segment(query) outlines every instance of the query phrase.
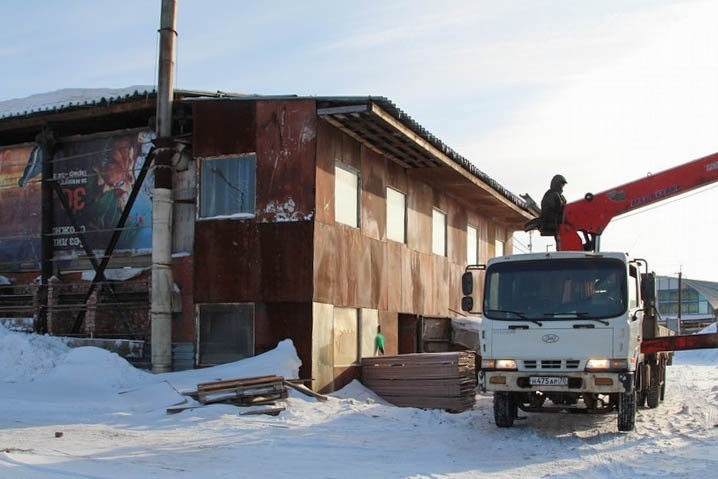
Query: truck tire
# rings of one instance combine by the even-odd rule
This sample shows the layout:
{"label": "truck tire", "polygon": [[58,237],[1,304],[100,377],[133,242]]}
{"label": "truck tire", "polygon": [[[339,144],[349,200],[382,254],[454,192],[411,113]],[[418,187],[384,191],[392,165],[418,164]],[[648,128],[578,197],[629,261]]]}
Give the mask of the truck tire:
{"label": "truck tire", "polygon": [[494,416],[496,425],[503,428],[511,427],[517,415],[517,405],[514,398],[511,393],[507,392],[494,392]]}
{"label": "truck tire", "polygon": [[647,406],[650,408],[655,408],[659,405],[661,397],[661,389],[662,379],[661,370],[664,370],[659,364],[651,366],[650,377],[650,383],[647,392]]}
{"label": "truck tire", "polygon": [[635,388],[629,392],[619,393],[618,408],[618,416],[617,425],[619,431],[632,431],[635,426],[635,422],[637,403],[637,396]]}

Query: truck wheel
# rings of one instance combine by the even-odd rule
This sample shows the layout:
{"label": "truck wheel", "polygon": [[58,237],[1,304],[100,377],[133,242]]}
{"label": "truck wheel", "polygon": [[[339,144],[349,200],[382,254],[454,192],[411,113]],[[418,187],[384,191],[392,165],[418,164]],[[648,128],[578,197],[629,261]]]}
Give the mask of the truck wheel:
{"label": "truck wheel", "polygon": [[650,376],[650,384],[648,389],[646,398],[647,400],[647,406],[650,408],[657,408],[660,402],[662,377],[661,379],[661,369],[663,369],[660,365],[656,365],[651,367]]}
{"label": "truck wheel", "polygon": [[618,419],[617,423],[619,431],[632,431],[635,426],[635,422],[637,402],[637,397],[635,387],[631,392],[619,393],[618,410]]}
{"label": "truck wheel", "polygon": [[498,427],[511,427],[517,415],[517,405],[511,393],[507,392],[494,392],[494,414],[495,422]]}

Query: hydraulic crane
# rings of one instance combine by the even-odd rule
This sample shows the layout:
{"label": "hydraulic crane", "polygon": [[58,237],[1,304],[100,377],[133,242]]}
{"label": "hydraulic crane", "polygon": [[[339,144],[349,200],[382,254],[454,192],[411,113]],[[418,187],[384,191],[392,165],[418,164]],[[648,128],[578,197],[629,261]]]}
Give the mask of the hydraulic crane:
{"label": "hydraulic crane", "polygon": [[692,190],[718,181],[718,153],[709,155],[655,174],[639,179],[597,194],[587,193],[583,199],[566,204],[557,235],[557,251],[598,251],[600,237],[611,220],[616,216],[672,198]]}
{"label": "hydraulic crane", "polygon": [[[616,216],[675,197],[695,189],[718,181],[718,153],[709,155],[596,194],[588,193],[582,199],[566,204],[563,210],[563,217],[558,220],[559,228],[555,235],[557,251],[600,251],[600,237],[611,220]],[[643,340],[640,350],[647,352],[710,348],[718,348],[718,333],[710,334],[648,338]],[[525,229],[542,229],[540,221],[529,221]]]}

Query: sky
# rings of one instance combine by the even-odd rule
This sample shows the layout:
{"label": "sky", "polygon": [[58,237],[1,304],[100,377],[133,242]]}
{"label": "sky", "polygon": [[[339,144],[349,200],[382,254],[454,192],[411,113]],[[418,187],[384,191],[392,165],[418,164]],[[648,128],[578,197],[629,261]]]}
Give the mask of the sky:
{"label": "sky", "polygon": [[[718,2],[701,0],[607,0],[599,2],[548,0],[365,1],[360,3],[328,1],[286,1],[178,0],[176,88],[270,95],[375,95],[387,97],[421,125],[512,192],[540,200],[554,174],[561,173],[569,180],[564,192],[569,202],[579,200],[588,192],[600,192],[718,151],[718,33],[713,24],[718,15]],[[160,0],[55,0],[4,0],[0,6],[1,101],[64,88],[112,88],[156,84]],[[648,260],[650,268],[660,274],[717,281],[715,246],[718,224],[710,208],[718,202],[716,186],[613,220],[602,237],[601,249],[624,251]],[[516,251],[553,249],[553,239],[520,233],[516,239]]]}
{"label": "sky", "polygon": [[[285,408],[277,416],[244,414],[258,406],[242,407],[226,404],[201,405],[180,393],[197,390],[197,383],[271,375],[296,378],[300,362],[291,339],[263,354],[221,366],[160,374],[138,370],[112,352],[89,346],[71,349],[64,344],[64,338],[12,332],[0,326],[0,477],[18,479],[76,478],[80,479],[181,478],[281,478],[446,479],[539,477],[609,479],[688,478],[715,477],[718,416],[716,377],[717,350],[679,351],[667,372],[665,400],[655,409],[638,407],[635,431],[620,433],[616,431],[616,414],[545,414],[521,413],[513,428],[502,429],[495,427],[491,395],[478,393],[474,407],[461,413],[394,407],[356,380],[321,402],[293,390],[275,406]],[[170,407],[187,408],[175,414],[167,414]],[[705,331],[715,332],[715,324]]]}

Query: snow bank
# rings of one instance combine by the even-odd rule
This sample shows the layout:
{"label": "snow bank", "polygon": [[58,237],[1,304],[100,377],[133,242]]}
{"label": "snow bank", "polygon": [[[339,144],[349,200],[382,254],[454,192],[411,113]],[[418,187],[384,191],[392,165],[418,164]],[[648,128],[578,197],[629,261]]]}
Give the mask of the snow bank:
{"label": "snow bank", "polygon": [[270,375],[278,375],[289,379],[298,378],[301,361],[291,340],[286,339],[278,343],[276,348],[260,355],[248,358],[235,362],[202,369],[159,374],[157,377],[169,383],[179,391],[195,390],[198,383],[247,377]]}
{"label": "snow bank", "polygon": [[0,325],[0,382],[24,382],[31,381],[50,372],[60,363],[70,351],[62,338],[13,332]]}
{"label": "snow bank", "polygon": [[63,359],[43,380],[61,383],[70,384],[77,388],[85,390],[92,388],[103,390],[114,391],[154,381],[152,374],[136,368],[117,354],[91,345],[72,349]]}
{"label": "snow bank", "polygon": [[301,364],[292,341],[288,339],[281,341],[276,348],[263,354],[227,364],[202,369],[156,374],[136,368],[119,355],[97,347],[85,346],[73,349],[67,346],[64,338],[12,332],[0,325],[0,382],[13,383],[39,382],[56,390],[59,384],[71,385],[74,390],[117,392],[163,382],[168,383],[179,391],[195,390],[197,383],[265,375],[279,375],[288,378],[297,378]]}
{"label": "snow bank", "polygon": [[333,397],[341,399],[351,399],[364,402],[388,405],[390,404],[370,389],[366,387],[359,381],[355,379],[341,389],[330,394]]}

